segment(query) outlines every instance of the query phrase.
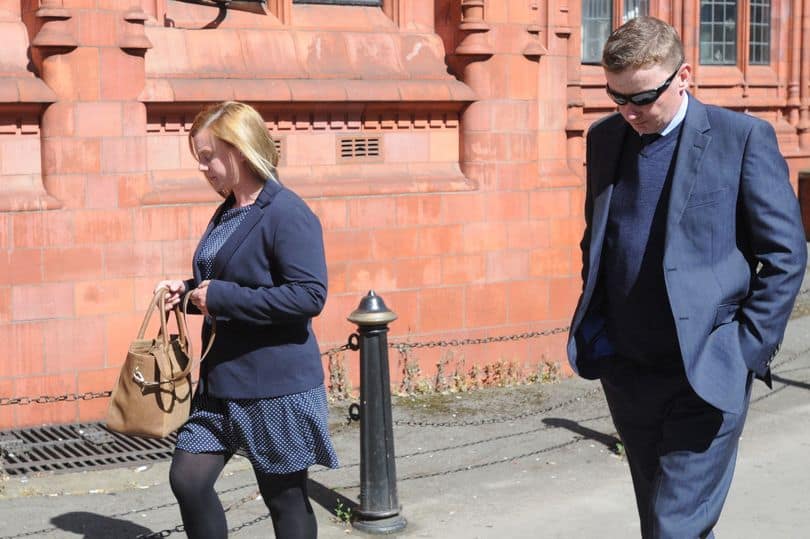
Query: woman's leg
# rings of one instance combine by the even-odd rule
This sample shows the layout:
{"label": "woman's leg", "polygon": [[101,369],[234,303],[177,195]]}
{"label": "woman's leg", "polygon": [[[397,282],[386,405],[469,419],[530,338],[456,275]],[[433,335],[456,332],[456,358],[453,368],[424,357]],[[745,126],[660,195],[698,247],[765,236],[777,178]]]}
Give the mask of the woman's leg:
{"label": "woman's leg", "polygon": [[307,469],[290,474],[263,474],[256,472],[257,481],[264,500],[271,513],[276,539],[315,539],[317,535],[317,522],[307,494]]}
{"label": "woman's leg", "polygon": [[177,449],[174,454],[170,470],[170,484],[173,492],[178,501],[185,530],[189,539],[223,539],[227,537],[227,524],[224,510],[214,488],[214,484],[229,458],[226,454],[204,453],[190,453]]}

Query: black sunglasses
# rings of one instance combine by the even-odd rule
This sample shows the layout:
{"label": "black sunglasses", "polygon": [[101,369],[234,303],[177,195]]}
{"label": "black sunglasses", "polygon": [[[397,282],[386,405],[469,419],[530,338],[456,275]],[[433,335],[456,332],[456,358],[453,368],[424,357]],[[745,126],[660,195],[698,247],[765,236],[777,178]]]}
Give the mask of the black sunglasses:
{"label": "black sunglasses", "polygon": [[618,105],[624,105],[629,102],[635,105],[640,106],[648,105],[654,103],[670,85],[682,67],[683,62],[680,62],[677,69],[658,87],[654,89],[645,91],[630,95],[627,95],[616,92],[606,85],[606,91],[609,97]]}

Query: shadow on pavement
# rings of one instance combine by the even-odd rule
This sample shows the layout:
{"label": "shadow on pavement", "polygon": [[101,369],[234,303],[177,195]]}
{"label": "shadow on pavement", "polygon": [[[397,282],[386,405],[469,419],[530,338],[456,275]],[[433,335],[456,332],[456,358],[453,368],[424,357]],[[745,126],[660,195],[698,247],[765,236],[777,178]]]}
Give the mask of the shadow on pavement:
{"label": "shadow on pavement", "polygon": [[128,521],[109,517],[89,512],[69,512],[52,518],[50,522],[59,529],[82,535],[84,539],[134,538],[140,535],[147,535],[153,532],[149,529]]}
{"label": "shadow on pavement", "polygon": [[308,479],[308,494],[311,499],[317,503],[334,516],[339,517],[338,512],[338,506],[343,511],[351,511],[352,514],[359,507],[358,503],[327,487],[311,479]]}
{"label": "shadow on pavement", "polygon": [[782,377],[781,375],[772,374],[772,380],[787,385],[804,389],[810,389],[810,383],[802,382],[797,381]]}
{"label": "shadow on pavement", "polygon": [[561,418],[544,418],[543,423],[551,427],[558,428],[564,428],[587,439],[595,441],[602,444],[614,454],[618,454],[617,445],[621,443],[620,439],[614,436],[602,433],[596,430],[585,427],[572,420]]}

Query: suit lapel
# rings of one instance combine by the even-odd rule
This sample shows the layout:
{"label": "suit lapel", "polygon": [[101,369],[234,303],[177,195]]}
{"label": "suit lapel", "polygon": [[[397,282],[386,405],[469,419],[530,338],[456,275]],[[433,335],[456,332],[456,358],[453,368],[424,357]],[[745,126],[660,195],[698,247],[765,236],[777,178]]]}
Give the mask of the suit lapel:
{"label": "suit lapel", "polygon": [[690,95],[689,102],[675,159],[675,168],[673,174],[667,217],[667,232],[679,223],[698,176],[703,157],[711,138],[707,133],[710,129],[705,106],[696,99]]}
{"label": "suit lapel", "polygon": [[231,259],[234,253],[246,238],[250,232],[261,220],[270,203],[281,188],[280,185],[272,181],[266,181],[265,185],[250,210],[236,229],[222,246],[215,257],[212,270],[212,279],[217,279]]}
{"label": "suit lapel", "polygon": [[628,127],[624,120],[617,113],[616,118],[619,123],[610,129],[606,130],[604,141],[594,141],[594,148],[604,148],[600,155],[593,156],[601,165],[592,167],[593,178],[594,200],[593,211],[591,223],[590,262],[591,271],[595,271],[598,267],[598,261],[601,256],[602,247],[606,228],[613,188],[616,179],[617,171],[624,141]]}

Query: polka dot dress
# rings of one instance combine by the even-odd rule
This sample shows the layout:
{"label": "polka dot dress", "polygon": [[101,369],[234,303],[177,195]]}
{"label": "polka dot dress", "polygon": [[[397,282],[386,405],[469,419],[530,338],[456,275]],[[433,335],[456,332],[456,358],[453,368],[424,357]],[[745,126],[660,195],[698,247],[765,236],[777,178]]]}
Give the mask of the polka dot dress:
{"label": "polka dot dress", "polygon": [[191,417],[178,433],[177,448],[192,453],[217,453],[240,454],[247,457],[256,471],[266,474],[285,474],[302,470],[316,464],[331,468],[338,467],[338,460],[329,436],[327,421],[328,413],[325,388],[321,385],[308,391],[276,398],[231,400],[219,399],[199,393],[193,399]]}
{"label": "polka dot dress", "polygon": [[[194,396],[190,417],[178,432],[176,448],[191,453],[217,453],[240,454],[248,458],[257,472],[268,474],[286,474],[302,470],[316,464],[331,468],[338,467],[338,460],[330,439],[327,420],[328,412],[325,388],[321,385],[307,391],[285,396],[261,399],[220,399],[198,392]],[[228,209],[221,214],[219,222],[202,244],[196,261],[204,280],[211,277],[214,259],[218,251],[243,220],[252,206]]]}
{"label": "polka dot dress", "polygon": [[196,262],[200,271],[203,280],[210,279],[213,269],[213,265],[216,255],[222,246],[242,222],[253,206],[250,205],[239,208],[232,208],[225,211],[220,215],[219,221],[200,247],[198,256]]}

